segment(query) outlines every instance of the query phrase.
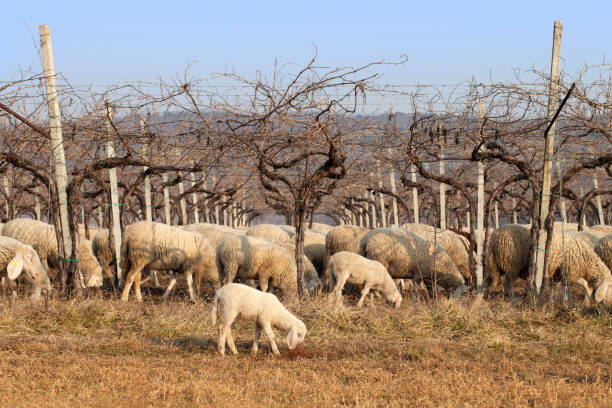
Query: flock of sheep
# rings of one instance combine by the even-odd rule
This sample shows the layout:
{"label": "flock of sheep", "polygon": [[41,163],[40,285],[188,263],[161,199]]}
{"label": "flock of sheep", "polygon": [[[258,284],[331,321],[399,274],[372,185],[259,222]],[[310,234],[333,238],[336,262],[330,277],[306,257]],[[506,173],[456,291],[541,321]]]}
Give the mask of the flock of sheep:
{"label": "flock of sheep", "polygon": [[[231,331],[232,322],[238,317],[255,321],[256,327],[253,351],[257,353],[261,331],[267,335],[274,353],[279,354],[271,327],[286,331],[288,347],[293,348],[303,341],[307,326],[288,311],[269,289],[276,289],[285,299],[297,296],[297,275],[294,241],[295,229],[289,226],[263,224],[241,230],[214,224],[195,224],[179,227],[152,222],[141,221],[127,226],[122,234],[120,265],[123,285],[121,300],[127,301],[133,285],[137,301],[142,302],[141,286],[144,272],[159,286],[157,273],[167,271],[173,275],[163,297],[168,297],[176,282],[176,273],[185,275],[190,298],[197,301],[199,284],[208,284],[217,290],[213,301],[212,320],[219,330],[218,350],[224,355],[226,341],[232,353],[236,353]],[[310,294],[328,290],[332,299],[341,298],[343,290],[360,290],[359,307],[368,295],[378,294],[395,307],[399,307],[407,285],[424,285],[433,290],[444,290],[456,297],[462,296],[471,277],[469,266],[469,243],[464,236],[449,230],[442,231],[423,224],[406,224],[399,228],[382,228],[372,229],[351,225],[333,226],[314,224],[305,234],[303,265],[306,286]],[[595,226],[579,233],[571,223],[564,234],[556,229],[553,238],[548,271],[551,282],[560,282],[564,266],[567,281],[584,286],[588,302],[612,302],[612,227]],[[60,260],[54,227],[46,223],[29,219],[16,219],[0,225],[0,275],[3,285],[14,289],[20,281],[32,287],[32,298],[38,298],[43,290],[52,290],[51,278],[57,277]],[[509,224],[491,232],[484,258],[490,272],[489,287],[494,289],[501,280],[508,296],[514,300],[512,285],[517,278],[524,278],[528,268],[530,248],[530,231],[527,225]],[[115,279],[116,259],[110,248],[108,230],[90,228],[88,237],[82,227],[78,261],[78,268],[84,287],[101,287],[104,279]]]}

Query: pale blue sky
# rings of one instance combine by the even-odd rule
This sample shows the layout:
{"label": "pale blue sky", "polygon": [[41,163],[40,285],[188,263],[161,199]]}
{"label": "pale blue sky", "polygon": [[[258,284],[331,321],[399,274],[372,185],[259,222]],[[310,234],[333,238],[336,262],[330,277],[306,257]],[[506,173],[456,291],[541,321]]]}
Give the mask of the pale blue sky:
{"label": "pale blue sky", "polygon": [[75,84],[113,84],[139,80],[150,81],[159,76],[167,78],[183,71],[189,62],[195,62],[193,73],[201,77],[228,69],[252,78],[257,70],[269,73],[275,60],[303,64],[313,55],[313,43],[317,45],[321,64],[336,66],[355,66],[379,59],[396,60],[405,53],[410,61],[401,67],[385,68],[384,83],[455,83],[475,76],[480,81],[488,81],[490,71],[495,81],[510,80],[513,75],[513,68],[528,69],[533,65],[542,70],[549,65],[553,20],[560,19],[564,24],[562,52],[565,70],[575,71],[586,63],[595,64],[612,55],[612,1],[471,1],[369,2],[311,1],[307,2],[237,1],[184,1],[148,2],[106,0],[97,2],[83,1],[4,1],[2,7],[3,22],[0,26],[3,40],[0,49],[0,81],[10,80],[19,66],[41,70],[32,38],[38,43],[38,24],[50,24],[57,69]]}

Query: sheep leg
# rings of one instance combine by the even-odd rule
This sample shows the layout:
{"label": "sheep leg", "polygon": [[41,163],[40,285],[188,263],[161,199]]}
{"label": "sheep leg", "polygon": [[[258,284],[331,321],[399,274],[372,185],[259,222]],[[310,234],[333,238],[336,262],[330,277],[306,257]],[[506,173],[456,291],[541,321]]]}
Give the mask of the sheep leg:
{"label": "sheep leg", "polygon": [[[188,286],[188,289],[191,300],[195,303],[197,303],[197,299],[193,288],[193,274],[192,272],[188,272],[187,274],[186,272],[186,278]],[[231,333],[230,336],[231,338]]]}
{"label": "sheep leg", "polygon": [[512,286],[512,280],[509,275],[510,274],[506,274],[504,278],[504,287],[507,294],[513,304],[517,304],[517,300],[514,294]]}
{"label": "sheep leg", "polygon": [[274,334],[272,330],[271,326],[269,322],[265,322],[263,326],[263,330],[265,333],[267,338],[268,338],[272,351],[274,355],[278,355],[280,354],[276,343],[274,338]]}
{"label": "sheep leg", "polygon": [[585,295],[584,302],[587,306],[589,304],[591,300],[593,295],[593,291],[590,287],[586,280],[582,278],[580,278],[575,282],[583,286],[585,290]]}
{"label": "sheep leg", "polygon": [[141,287],[141,273],[138,273],[135,278],[134,283],[135,294],[136,296],[137,302],[142,303],[143,299],[142,300]]}
{"label": "sheep leg", "polygon": [[[339,300],[342,298],[342,291],[347,281],[349,276],[348,273],[344,273],[337,277],[337,281],[331,293],[330,292],[330,296],[333,295]],[[329,277],[330,281],[331,280],[334,274],[330,272]]]}
{"label": "sheep leg", "polygon": [[365,298],[369,291],[370,291],[370,287],[369,283],[366,282],[362,291],[361,296],[357,304],[358,307],[362,306]]}
{"label": "sheep leg", "polygon": [[137,267],[133,266],[130,270],[126,278],[125,286],[124,286],[122,294],[121,299],[123,302],[127,302],[129,297],[129,293],[132,285],[137,275],[140,275],[142,267]]}
{"label": "sheep leg", "polygon": [[155,287],[160,288],[161,286],[160,281],[159,283],[158,275],[157,271],[153,270],[151,270],[150,273],[151,279],[153,280]]}
{"label": "sheep leg", "polygon": [[175,273],[172,273],[171,278],[171,280],[162,298],[163,301],[167,301],[168,298],[176,283],[176,278],[174,274]]}
{"label": "sheep leg", "polygon": [[220,355],[224,356],[225,354],[226,329],[226,326],[223,324],[219,324],[218,329],[218,350],[220,354]]}
{"label": "sheep leg", "polygon": [[231,327],[228,328],[227,337],[227,342],[231,352],[235,355],[239,354],[238,353],[237,349],[236,349],[232,333],[231,328]]}
{"label": "sheep leg", "polygon": [[256,322],[255,327],[255,334],[254,341],[252,347],[252,354],[257,354],[259,347],[259,343],[262,330],[262,328],[260,324]]}
{"label": "sheep leg", "polygon": [[269,276],[260,276],[259,278],[259,282],[260,290],[263,292],[267,292],[269,284]]}

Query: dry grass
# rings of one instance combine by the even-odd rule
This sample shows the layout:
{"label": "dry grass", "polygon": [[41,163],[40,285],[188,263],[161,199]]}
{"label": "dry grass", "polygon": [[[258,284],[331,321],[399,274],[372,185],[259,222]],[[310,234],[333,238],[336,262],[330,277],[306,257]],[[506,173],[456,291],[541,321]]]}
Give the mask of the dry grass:
{"label": "dry grass", "polygon": [[214,332],[209,322],[210,304],[191,305],[180,299],[165,305],[149,299],[142,305],[98,298],[69,301],[52,301],[48,312],[27,300],[0,300],[0,407],[85,406],[270,406],[462,406],[510,407],[521,406],[565,407],[612,406],[612,314],[605,308],[562,310],[517,308],[504,301],[477,302],[468,298],[458,302],[443,301],[436,304],[406,302],[396,311],[379,302],[360,310],[348,305],[335,313],[322,298],[289,307],[306,322],[309,332],[305,343],[292,352],[281,346],[281,358],[272,358],[265,340],[257,358],[248,353],[254,330],[251,324],[237,323],[234,332],[240,356],[218,357]]}

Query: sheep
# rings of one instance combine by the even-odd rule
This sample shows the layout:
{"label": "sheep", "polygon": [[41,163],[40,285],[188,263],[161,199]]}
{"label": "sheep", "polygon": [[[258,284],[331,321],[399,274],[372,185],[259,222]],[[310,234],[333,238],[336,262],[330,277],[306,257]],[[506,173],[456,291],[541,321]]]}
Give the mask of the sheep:
{"label": "sheep", "polygon": [[522,225],[518,224],[507,224],[495,230],[491,233],[485,253],[485,257],[491,278],[490,289],[496,288],[503,273],[504,277],[504,287],[508,296],[514,301],[515,298],[512,287],[512,283],[519,277],[526,278],[531,246],[531,237],[529,229]]}
{"label": "sheep", "polygon": [[405,224],[401,227],[432,241],[433,240],[443,248],[448,254],[455,264],[466,281],[471,280],[471,275],[469,267],[469,241],[464,237],[449,230],[440,230],[424,224]]}
{"label": "sheep", "polygon": [[589,231],[599,235],[603,235],[612,234],[612,226],[606,225],[596,225],[589,227]]}
{"label": "sheep", "polygon": [[347,251],[355,253],[359,253],[359,243],[362,237],[366,235],[371,230],[367,228],[351,225],[346,225],[342,226],[339,226],[327,233],[325,241],[326,247],[326,260],[325,264],[327,265],[327,259],[336,253],[342,251]]}
{"label": "sheep", "polygon": [[44,222],[30,219],[19,218],[11,220],[5,224],[3,231],[3,235],[16,239],[24,243],[31,245],[37,253],[42,264],[45,269],[48,276],[54,277],[57,273],[59,264],[58,247],[55,230],[53,226]]}
{"label": "sheep", "polygon": [[[327,234],[307,229],[304,230],[304,251],[306,256],[312,263],[319,274],[319,275],[323,274],[325,267],[326,252],[325,241],[326,235]],[[295,243],[295,227],[284,225],[277,226],[289,234],[292,242]],[[274,243],[281,244],[285,243],[284,237],[280,240],[268,239],[265,237],[262,238]]]}
{"label": "sheep", "polygon": [[[572,282],[582,285],[586,291],[587,297],[599,302],[612,295],[607,295],[608,288],[612,283],[612,276],[607,268],[592,248],[579,237],[574,234],[561,234],[557,232],[553,236],[550,250],[548,267],[546,273],[547,278],[554,280],[560,280],[562,267],[566,264],[566,278],[568,282]],[[486,259],[490,270],[493,288],[496,284],[500,275],[504,273],[504,286],[509,296],[515,300],[511,284],[519,277],[526,277],[529,262],[530,244],[530,231],[522,225],[508,224],[493,232],[487,250]]]}
{"label": "sheep", "polygon": [[33,247],[10,237],[0,237],[0,275],[3,281],[5,277],[14,282],[17,278],[21,278],[29,283],[33,288],[32,298],[36,300],[40,297],[41,290],[49,288],[45,287],[48,282],[46,272],[42,265],[41,261]]}
{"label": "sheep", "polygon": [[216,257],[220,280],[224,283],[232,282],[236,277],[243,280],[258,279],[261,291],[267,291],[269,280],[273,287],[279,288],[284,296],[295,297],[297,293],[297,272],[295,263],[290,254],[281,247],[265,240],[245,235],[231,237],[224,240],[217,251]]}
{"label": "sheep", "polygon": [[312,223],[312,227],[310,229],[316,232],[320,232],[324,234],[328,233],[330,231],[335,227],[327,224],[317,223]]}
{"label": "sheep", "polygon": [[[310,294],[316,293],[321,287],[321,283],[317,271],[312,263],[305,254],[303,259],[304,271],[304,277],[307,288]],[[294,262],[296,261],[295,254],[295,246],[292,244],[281,244],[280,246],[286,250],[289,254]]]}
{"label": "sheep", "polygon": [[336,295],[340,299],[342,290],[346,282],[356,285],[363,285],[360,298],[357,304],[358,307],[362,305],[365,297],[371,289],[380,292],[390,304],[394,304],[397,309],[400,306],[402,299],[401,295],[393,280],[386,269],[380,262],[367,259],[357,254],[346,251],[342,251],[335,254],[331,257],[327,266],[329,279],[329,288],[330,296]]}
{"label": "sheep", "polygon": [[589,231],[577,231],[575,232],[569,232],[568,234],[580,239],[592,248],[594,248],[597,242],[600,238],[600,236],[596,234]]}
{"label": "sheep", "polygon": [[259,238],[264,239],[271,242],[276,244],[285,243],[291,243],[292,241],[291,234],[277,225],[269,224],[261,224],[252,227],[247,230],[246,235]]}
{"label": "sheep", "polygon": [[213,326],[217,326],[218,336],[218,350],[222,357],[225,353],[226,340],[233,355],[238,354],[232,337],[231,327],[235,319],[239,317],[247,320],[255,321],[255,336],[251,353],[256,354],[259,348],[259,340],[262,330],[269,341],[272,351],[276,355],[280,354],[274,338],[273,327],[286,331],[286,341],[289,348],[293,349],[304,341],[307,331],[305,324],[286,309],[274,294],[264,292],[248,286],[236,283],[229,283],[217,290],[213,302],[211,317]]}
{"label": "sheep", "polygon": [[100,265],[106,277],[111,280],[114,278],[115,272],[116,259],[114,251],[110,249],[109,238],[109,229],[103,229],[95,235],[92,241],[92,250]]}
{"label": "sheep", "polygon": [[197,232],[205,236],[209,241],[215,250],[216,251],[221,243],[224,239],[236,235],[242,235],[243,232],[233,228],[225,226],[215,224],[201,223],[191,224],[182,227],[187,231]]}
{"label": "sheep", "polygon": [[455,297],[461,296],[466,290],[464,278],[446,252],[442,247],[411,232],[398,228],[378,228],[367,233],[361,240],[359,246],[359,254],[369,259],[378,261],[386,267],[390,275],[394,278],[410,278],[416,282],[423,281],[438,285],[446,289],[452,289]]}
{"label": "sheep", "polygon": [[[31,245],[36,251],[42,264],[46,271],[47,276],[56,277],[59,265],[59,253],[55,230],[53,226],[44,222],[30,219],[20,219],[10,220],[6,225],[4,231],[4,235],[14,238],[24,243]],[[78,270],[84,279],[85,287],[99,287],[102,283],[102,269],[92,251],[91,241],[85,240],[84,231],[80,239],[80,244],[77,251],[78,259]]]}
{"label": "sheep", "polygon": [[595,246],[594,251],[606,265],[611,272],[612,270],[612,234],[608,234],[599,240]]}
{"label": "sheep", "polygon": [[[205,237],[198,233],[188,231],[156,222],[140,221],[126,227],[123,236],[120,256],[123,279],[125,283],[121,298],[125,303],[128,299],[130,288],[134,284],[137,301],[142,303],[142,296],[140,290],[140,274],[143,268],[147,268],[162,271],[170,270],[184,273],[187,279],[189,294],[192,301],[197,302],[196,296],[193,289],[193,274],[197,278],[202,277],[209,281],[214,287],[218,287],[218,273],[216,268],[214,251],[211,245]],[[169,293],[168,289],[164,297]]]}

